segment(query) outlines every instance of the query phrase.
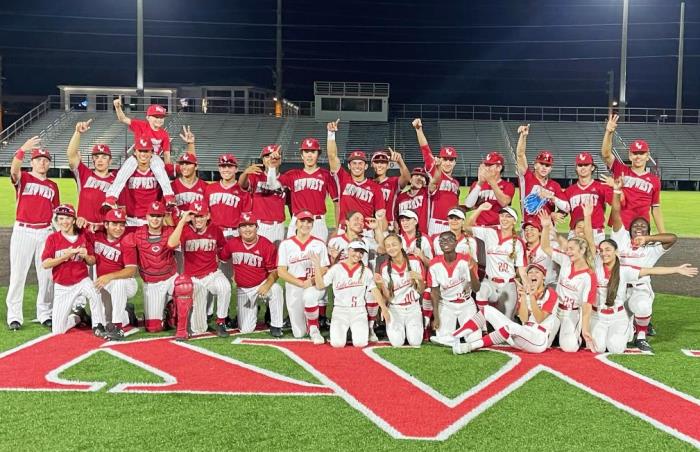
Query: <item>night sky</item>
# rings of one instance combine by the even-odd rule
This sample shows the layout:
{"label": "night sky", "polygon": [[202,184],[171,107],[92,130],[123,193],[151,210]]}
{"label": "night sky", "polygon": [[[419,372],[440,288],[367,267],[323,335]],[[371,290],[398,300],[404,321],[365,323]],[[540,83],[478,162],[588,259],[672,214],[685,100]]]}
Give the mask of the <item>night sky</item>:
{"label": "night sky", "polygon": [[[393,102],[532,105],[606,106],[607,71],[614,70],[618,90],[622,0],[484,0],[454,1],[378,0],[334,1],[284,0],[284,86],[287,99],[312,101],[314,80],[390,82]],[[3,0],[0,6],[0,53],[3,57],[5,94],[57,95],[57,84],[135,86],[136,0]],[[207,0],[144,0],[145,30],[145,78],[147,84],[168,83],[223,85],[250,84],[272,88],[275,51],[275,0],[237,1]],[[628,105],[632,107],[671,107],[675,105],[679,0],[630,0],[628,83]],[[684,107],[700,109],[700,0],[689,0],[686,5]]]}

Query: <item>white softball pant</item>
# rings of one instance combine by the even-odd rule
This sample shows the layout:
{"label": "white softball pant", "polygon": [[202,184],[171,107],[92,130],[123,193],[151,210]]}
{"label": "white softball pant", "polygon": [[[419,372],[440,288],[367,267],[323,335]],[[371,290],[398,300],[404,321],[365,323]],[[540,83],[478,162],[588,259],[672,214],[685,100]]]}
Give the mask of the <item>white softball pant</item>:
{"label": "white softball pant", "polygon": [[[258,305],[257,301],[258,293],[258,289],[262,284],[249,288],[237,288],[237,305],[238,325],[241,333],[249,333],[254,331],[257,323],[258,311]],[[282,328],[283,323],[283,307],[284,303],[282,289],[280,285],[275,283],[271,287],[267,294],[269,298],[268,306],[270,314],[270,326]]]}
{"label": "white softball pant", "polygon": [[[309,307],[318,306],[319,301],[325,292],[320,290],[313,286],[305,289],[287,283],[285,286],[285,294],[287,309],[294,337],[300,338],[307,334],[307,328],[305,311],[305,307]],[[367,320],[365,309],[365,323]]]}
{"label": "white softball pant", "polygon": [[559,344],[562,351],[567,352],[578,352],[581,342],[581,336],[582,322],[580,310],[581,309],[567,310],[560,308],[556,312],[560,322],[559,335]]}
{"label": "white softball pant", "polygon": [[[101,292],[103,302],[107,297],[111,303],[111,313],[106,313],[106,317],[111,316],[111,322],[116,324],[120,323],[124,326],[129,324],[129,318],[126,309],[127,300],[135,296],[138,289],[138,285],[134,277],[127,279],[116,279],[111,281],[105,286]],[[107,303],[102,303],[106,306],[110,305]]]}
{"label": "white softball pant", "polygon": [[[134,155],[123,162],[118,172],[114,181],[106,193],[106,197],[111,197],[118,198],[125,186],[128,180],[136,170],[138,166],[138,161]],[[154,153],[150,162],[150,167],[162,190],[164,196],[174,196],[168,175],[165,169],[165,165],[161,157]]]}
{"label": "white softball pant", "polygon": [[330,328],[330,343],[332,347],[337,347],[341,348],[346,345],[348,329],[350,330],[353,346],[358,347],[364,347],[368,345],[369,329],[367,317],[367,310],[365,306],[357,307],[349,307],[335,306],[333,310],[333,316]]}
{"label": "white softball pant", "polygon": [[516,323],[508,318],[493,306],[486,306],[484,309],[484,315],[487,322],[493,326],[494,330],[505,328],[510,335],[506,340],[510,345],[526,352],[533,353],[543,353],[550,345],[548,330],[536,324],[530,323],[523,325]]}
{"label": "white softball pant", "polygon": [[176,274],[167,279],[154,283],[143,283],[144,305],[144,312],[146,321],[152,320],[161,321],[163,320],[163,312],[168,299],[172,298],[174,282],[178,275]]}
{"label": "white softball pant", "polygon": [[515,308],[517,301],[517,288],[514,282],[496,282],[486,277],[481,283],[480,288],[475,297],[477,302],[487,302],[490,304],[495,304],[498,308],[507,318],[512,319],[514,314]]}
{"label": "white softball pant", "polygon": [[53,284],[51,270],[43,268],[41,257],[47,237],[52,233],[51,227],[40,229],[35,229],[19,225],[19,223],[15,223],[10,242],[10,282],[6,299],[7,309],[7,325],[14,321],[23,323],[23,307],[24,289],[27,276],[32,260],[34,262],[38,283],[38,290],[36,302],[36,311],[37,319],[42,323],[51,318],[53,296],[52,291]]}
{"label": "white softball pant", "polygon": [[[418,346],[422,343],[424,327],[421,308],[418,303],[414,303],[404,306],[389,304],[390,320],[386,326],[386,332],[392,346],[397,347],[403,346],[407,340],[409,345],[414,346]],[[335,322],[335,310],[333,320]]]}
{"label": "white softball pant", "polygon": [[207,316],[207,300],[210,293],[217,298],[217,307],[216,312],[217,318],[225,318],[228,314],[231,295],[231,285],[228,279],[221,270],[217,270],[201,278],[191,277],[194,287],[193,309],[191,317],[191,329],[194,334],[206,333],[208,327]]}
{"label": "white softball pant", "polygon": [[[439,327],[436,333],[439,336],[450,336],[461,326],[475,315],[477,311],[475,303],[469,299],[461,303],[455,303],[443,300],[438,304],[439,314]],[[481,331],[476,331],[467,336],[467,341],[477,340],[481,338]]]}
{"label": "white softball pant", "polygon": [[[320,217],[315,217],[311,232],[311,235],[326,242],[328,238],[328,228],[325,220],[325,216],[318,216]],[[287,234],[287,238],[290,238],[296,235],[296,217],[292,216],[290,222],[288,226]]]}
{"label": "white softball pant", "polygon": [[626,293],[628,306],[632,314],[638,317],[648,317],[652,315],[652,308],[655,294],[649,282],[641,282],[633,285],[633,287],[628,288]]}
{"label": "white softball pant", "polygon": [[104,316],[104,308],[99,294],[95,288],[93,282],[90,278],[85,278],[76,284],[69,286],[65,286],[58,284],[54,284],[54,299],[52,313],[52,332],[55,334],[61,334],[78,324],[79,320],[75,315],[71,315],[71,311],[76,305],[76,301],[81,296],[87,298],[89,302],[92,321],[92,327],[105,323]]}
{"label": "white softball pant", "polygon": [[257,234],[266,238],[271,242],[277,245],[285,238],[285,230],[283,222],[264,222],[258,219],[258,227]]}
{"label": "white softball pant", "polygon": [[623,309],[611,314],[604,314],[600,312],[592,312],[591,317],[591,334],[595,343],[594,352],[599,353],[603,353],[606,351],[617,354],[624,353],[632,328],[632,323],[630,317],[625,309]]}

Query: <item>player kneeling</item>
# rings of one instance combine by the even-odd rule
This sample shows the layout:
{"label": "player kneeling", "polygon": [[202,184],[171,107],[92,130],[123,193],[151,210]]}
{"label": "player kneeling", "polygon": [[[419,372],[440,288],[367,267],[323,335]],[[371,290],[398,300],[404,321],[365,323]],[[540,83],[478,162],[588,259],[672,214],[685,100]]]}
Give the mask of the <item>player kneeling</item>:
{"label": "player kneeling", "polygon": [[[420,298],[425,288],[425,269],[420,259],[413,255],[409,256],[403,248],[401,238],[395,234],[389,234],[384,241],[384,245],[388,259],[382,264],[379,273],[375,275],[375,282],[387,302],[390,315],[390,319],[387,323],[387,335],[393,347],[403,346],[406,341],[412,346],[419,346],[423,338],[423,324]],[[401,215],[401,224],[405,218]]]}
{"label": "player kneeling", "polygon": [[[61,204],[54,211],[59,230],[48,236],[42,255],[42,268],[51,269],[54,283],[54,297],[52,311],[52,333],[57,334],[64,333],[81,323],[91,324],[95,335],[109,340],[113,338],[104,330],[104,309],[99,295],[89,277],[88,270],[88,265],[95,265],[95,258],[93,248],[86,236],[76,226],[76,212],[71,204]],[[88,316],[84,307],[77,304],[78,300],[86,298],[89,300],[92,317]]]}
{"label": "player kneeling", "polygon": [[363,255],[368,252],[366,244],[360,241],[353,241],[348,246],[348,257],[339,263],[334,265],[323,275],[321,268],[321,256],[313,254],[310,257],[315,270],[315,280],[316,286],[320,291],[332,284],[334,299],[333,319],[330,329],[330,341],[332,347],[345,347],[347,339],[347,331],[351,331],[352,340],[355,347],[363,347],[367,345],[369,340],[369,325],[367,319],[367,306],[372,302],[380,304],[385,319],[389,322],[390,316],[387,309],[375,284],[372,273],[363,262]]}

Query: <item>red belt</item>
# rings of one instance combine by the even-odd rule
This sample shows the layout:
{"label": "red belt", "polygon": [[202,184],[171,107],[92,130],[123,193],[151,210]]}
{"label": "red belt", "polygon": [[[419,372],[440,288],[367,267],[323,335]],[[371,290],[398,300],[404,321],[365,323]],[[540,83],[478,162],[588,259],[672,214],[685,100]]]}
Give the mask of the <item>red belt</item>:
{"label": "red belt", "polygon": [[625,308],[623,307],[625,306],[621,305],[620,306],[601,309],[595,306],[592,307],[593,311],[598,312],[602,314],[613,314],[617,312],[621,311]]}
{"label": "red belt", "polygon": [[578,307],[574,307],[570,308],[566,306],[563,304],[559,303],[558,306],[560,309],[565,310],[569,310],[574,311],[579,309]]}
{"label": "red belt", "polygon": [[472,299],[469,297],[464,299],[450,300],[445,300],[452,303],[459,304],[464,303]]}
{"label": "red belt", "polygon": [[545,328],[538,324],[533,322],[526,322],[525,325],[528,326],[536,327],[539,330],[543,332],[547,333],[547,331]]}
{"label": "red belt", "polygon": [[447,220],[442,220],[433,218],[432,221],[439,224],[449,224]]}
{"label": "red belt", "polygon": [[17,226],[24,227],[34,229],[43,229],[47,228],[52,225],[49,223],[45,223],[35,224],[29,223],[17,222]]}
{"label": "red belt", "polygon": [[514,282],[515,280],[515,278],[510,278],[510,279],[506,281],[505,279],[501,278],[491,278],[489,277],[488,279],[496,283],[507,283]]}

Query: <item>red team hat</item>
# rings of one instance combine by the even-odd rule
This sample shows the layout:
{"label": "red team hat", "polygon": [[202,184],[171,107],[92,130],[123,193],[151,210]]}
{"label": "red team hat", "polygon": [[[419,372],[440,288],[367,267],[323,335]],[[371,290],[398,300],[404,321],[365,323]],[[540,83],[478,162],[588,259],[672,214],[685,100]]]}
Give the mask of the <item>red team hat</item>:
{"label": "red team hat", "polygon": [[185,163],[186,164],[194,164],[196,165],[198,163],[196,155],[188,152],[186,152],[180,156],[177,163],[181,164]]}
{"label": "red team hat", "polygon": [[258,224],[252,212],[245,212],[241,213],[239,226],[244,225],[254,225]]}
{"label": "red team hat", "polygon": [[371,163],[378,162],[388,162],[390,161],[390,157],[388,153],[387,152],[382,150],[383,151],[378,151],[374,152],[371,158]]}
{"label": "red team hat", "polygon": [[273,145],[268,145],[263,148],[260,155],[260,158],[264,157],[271,154],[275,152],[279,152],[280,150],[280,146],[276,144],[271,144]]}
{"label": "red team hat", "polygon": [[137,151],[153,151],[153,146],[152,142],[148,139],[144,138],[139,138],[139,139],[135,141],[134,148]]}
{"label": "red team hat", "polygon": [[594,163],[593,158],[591,154],[587,152],[582,152],[577,155],[575,164],[580,165],[594,165]]}
{"label": "red team hat", "polygon": [[424,177],[427,183],[429,178],[429,177],[424,168],[422,167],[417,167],[412,170],[411,175],[418,175]]}
{"label": "red team hat", "polygon": [[126,223],[126,214],[123,209],[117,208],[118,209],[113,209],[107,212],[104,217],[104,221]]}
{"label": "red team hat", "polygon": [[158,201],[154,201],[156,202],[151,203],[148,210],[147,214],[149,215],[158,216],[164,216],[166,213],[166,209],[164,204]]}
{"label": "red team hat", "polygon": [[310,212],[305,210],[303,211],[299,212],[294,216],[298,219],[296,220],[309,219],[313,220],[314,219],[314,215]]}
{"label": "red team hat", "polygon": [[50,152],[46,149],[42,148],[36,148],[31,150],[31,158],[32,160],[36,158],[43,157],[47,158],[50,162],[52,159]]}
{"label": "red team hat", "polygon": [[221,166],[238,166],[237,158],[232,154],[224,154],[219,157],[218,161],[218,165]]}
{"label": "red team hat", "polygon": [[347,159],[348,163],[353,161],[354,160],[359,160],[366,161],[366,155],[363,151],[359,150],[355,150],[350,153]]}
{"label": "red team hat", "polygon": [[536,217],[532,217],[526,221],[522,224],[522,230],[524,230],[526,226],[531,226],[535,228],[539,231],[541,232],[542,231],[542,227],[540,222],[538,218]]}
{"label": "red team hat", "polygon": [[97,144],[93,146],[92,151],[92,155],[107,155],[111,157],[112,156],[111,151],[108,145],[104,144]]}
{"label": "red team hat", "polygon": [[537,263],[532,263],[527,266],[526,271],[528,271],[532,268],[536,268],[538,270],[544,275],[547,273],[545,268],[541,265]]}
{"label": "red team hat", "polygon": [[483,164],[488,165],[496,165],[498,164],[503,165],[504,163],[504,159],[503,155],[498,152],[494,151],[486,155],[485,159],[483,160]]}
{"label": "red team hat", "polygon": [[445,146],[440,149],[439,156],[441,158],[449,158],[456,159],[458,156],[457,152],[454,147],[449,146]]}
{"label": "red team hat", "polygon": [[208,214],[209,212],[208,206],[200,201],[195,201],[190,204],[190,208],[189,210],[196,216],[204,216]]}
{"label": "red team hat", "polygon": [[167,115],[167,109],[161,105],[153,104],[148,107],[146,114],[146,116],[163,117]]}
{"label": "red team hat", "polygon": [[310,150],[321,151],[321,148],[318,140],[310,137],[311,138],[306,138],[301,141],[300,144],[300,151],[303,150]]}
{"label": "red team hat", "polygon": [[630,152],[636,154],[640,154],[649,152],[649,146],[647,142],[643,140],[636,140],[631,143],[630,148]]}
{"label": "red team hat", "polygon": [[55,215],[60,215],[69,216],[75,218],[76,216],[76,212],[74,208],[71,204],[62,204],[58,206],[53,211]]}
{"label": "red team hat", "polygon": [[551,152],[547,151],[541,151],[537,156],[535,162],[547,165],[553,165],[553,156]]}

